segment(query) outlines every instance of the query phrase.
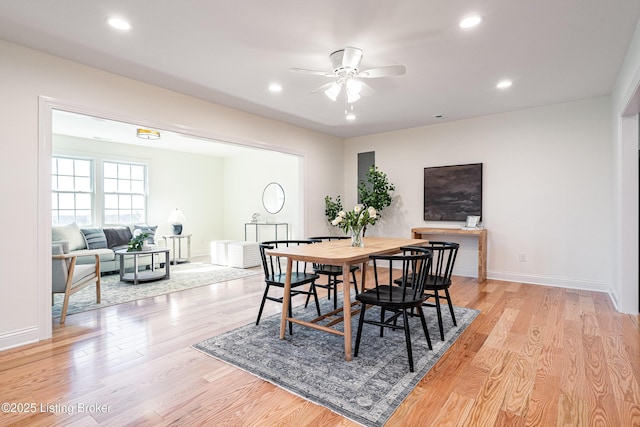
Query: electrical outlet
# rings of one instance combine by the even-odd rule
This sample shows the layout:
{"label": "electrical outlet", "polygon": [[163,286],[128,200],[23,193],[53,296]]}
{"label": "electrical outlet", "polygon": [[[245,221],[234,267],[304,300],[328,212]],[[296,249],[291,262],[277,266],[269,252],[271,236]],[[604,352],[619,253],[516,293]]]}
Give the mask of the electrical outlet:
{"label": "electrical outlet", "polygon": [[519,262],[527,262],[527,258],[526,253],[522,252],[521,251],[518,255],[518,258]]}

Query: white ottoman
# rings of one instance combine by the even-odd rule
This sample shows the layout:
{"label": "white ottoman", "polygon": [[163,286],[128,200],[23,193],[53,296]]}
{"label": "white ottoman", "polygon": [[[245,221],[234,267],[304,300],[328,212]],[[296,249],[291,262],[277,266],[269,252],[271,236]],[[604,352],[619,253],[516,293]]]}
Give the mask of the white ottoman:
{"label": "white ottoman", "polygon": [[232,242],[227,245],[227,256],[228,266],[239,268],[248,268],[261,265],[261,261],[259,251],[259,243],[255,242],[238,241]]}
{"label": "white ottoman", "polygon": [[211,264],[222,265],[228,265],[227,247],[229,243],[234,242],[233,240],[219,240],[211,242],[210,247],[211,260]]}

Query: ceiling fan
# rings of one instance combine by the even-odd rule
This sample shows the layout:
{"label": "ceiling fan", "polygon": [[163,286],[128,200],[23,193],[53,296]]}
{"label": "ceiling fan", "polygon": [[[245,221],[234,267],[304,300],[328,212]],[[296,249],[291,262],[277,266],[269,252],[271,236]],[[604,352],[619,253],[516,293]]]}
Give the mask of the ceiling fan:
{"label": "ceiling fan", "polygon": [[405,74],[407,68],[403,65],[397,65],[385,66],[361,70],[358,68],[363,56],[363,50],[353,47],[345,47],[345,48],[334,52],[329,55],[332,67],[332,71],[325,71],[296,68],[292,68],[291,71],[315,75],[338,78],[335,81],[327,83],[312,91],[313,94],[322,91],[333,101],[336,101],[339,95],[344,91],[345,100],[349,104],[355,102],[363,96],[373,93],[373,89],[360,79],[387,77]]}

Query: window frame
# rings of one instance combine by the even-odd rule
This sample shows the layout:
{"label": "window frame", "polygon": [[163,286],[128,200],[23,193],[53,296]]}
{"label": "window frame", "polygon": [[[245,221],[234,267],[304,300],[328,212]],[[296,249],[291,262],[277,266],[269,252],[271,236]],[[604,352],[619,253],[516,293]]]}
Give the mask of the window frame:
{"label": "window frame", "polygon": [[[96,192],[95,179],[95,159],[83,157],[67,155],[51,155],[51,174],[50,178],[51,186],[51,220],[52,226],[67,224],[73,222],[82,226],[90,226],[95,224],[95,196]],[[73,195],[73,208],[69,209],[65,209],[61,208],[61,195]],[[60,174],[60,160],[72,161],[72,174]],[[78,208],[78,195],[88,195],[89,199],[89,209],[84,209]],[[70,178],[73,182],[73,190],[60,190],[60,184],[61,178]],[[76,174],[77,168],[77,162],[84,162],[88,163],[88,175],[82,175]],[[89,190],[78,190],[77,188],[79,179],[88,179]],[[67,219],[61,220],[60,211],[72,211],[73,220]],[[79,215],[78,211],[88,211],[88,215]],[[88,222],[82,220],[83,217],[88,218]]]}
{"label": "window frame", "polygon": [[[102,192],[102,207],[101,209],[102,221],[104,225],[124,225],[145,224],[147,219],[148,211],[148,165],[144,163],[122,160],[102,160]],[[142,179],[137,179],[131,176],[131,171],[135,168],[142,168]],[[107,176],[106,170],[108,165],[115,165],[117,170],[115,177],[111,175]],[[141,191],[132,191],[133,183],[137,183],[141,187]],[[129,169],[128,177],[124,175],[121,176],[121,168],[125,169]],[[115,181],[116,191],[111,190],[112,184],[106,181]],[[113,198],[117,198],[117,208],[113,208]],[[135,198],[141,202],[141,207],[135,204]],[[136,215],[134,211],[141,211],[141,215]],[[112,218],[116,210],[116,219]],[[129,191],[125,191],[128,186]],[[125,201],[128,197],[129,201]]]}

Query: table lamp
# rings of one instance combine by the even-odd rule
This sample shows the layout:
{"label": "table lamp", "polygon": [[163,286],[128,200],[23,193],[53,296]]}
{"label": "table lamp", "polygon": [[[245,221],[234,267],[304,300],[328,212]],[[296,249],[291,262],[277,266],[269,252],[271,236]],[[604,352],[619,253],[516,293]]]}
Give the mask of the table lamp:
{"label": "table lamp", "polygon": [[173,235],[181,235],[183,227],[182,224],[186,219],[183,213],[180,209],[176,208],[176,209],[171,211],[169,215],[168,220],[172,224],[173,230]]}

